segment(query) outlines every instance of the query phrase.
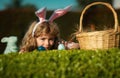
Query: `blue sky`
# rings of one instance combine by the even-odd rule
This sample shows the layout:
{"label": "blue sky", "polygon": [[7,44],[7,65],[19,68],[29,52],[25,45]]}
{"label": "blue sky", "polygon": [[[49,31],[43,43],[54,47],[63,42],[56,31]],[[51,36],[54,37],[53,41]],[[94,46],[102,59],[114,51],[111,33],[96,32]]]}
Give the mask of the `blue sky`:
{"label": "blue sky", "polygon": [[[54,9],[63,8],[69,5],[72,5],[74,9],[77,5],[76,0],[23,0],[23,5],[30,3],[28,4],[34,4],[38,9],[43,7],[47,7],[47,9],[54,10]],[[0,10],[1,10],[5,9],[5,5],[10,3],[12,1],[10,0],[0,0]]]}
{"label": "blue sky", "polygon": [[[23,0],[23,5],[28,4],[32,4],[36,6],[37,8],[38,9],[43,7],[47,7],[48,10],[52,10],[60,8],[63,8],[69,5],[72,5],[72,9],[79,9],[77,8],[78,4],[77,5],[76,0]],[[0,0],[0,10],[4,10],[5,9],[5,5],[10,3],[12,1],[10,0]],[[114,0],[113,5],[114,8],[120,8],[120,0]]]}

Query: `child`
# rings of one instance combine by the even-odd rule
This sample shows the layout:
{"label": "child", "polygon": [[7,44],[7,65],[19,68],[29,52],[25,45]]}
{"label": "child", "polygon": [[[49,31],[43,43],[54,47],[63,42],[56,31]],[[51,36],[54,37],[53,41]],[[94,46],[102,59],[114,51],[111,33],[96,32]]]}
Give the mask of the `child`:
{"label": "child", "polygon": [[47,20],[45,18],[46,12],[46,8],[43,8],[39,10],[36,12],[35,13],[38,18],[39,18],[39,22],[33,22],[29,28],[22,41],[22,45],[20,47],[20,53],[33,51],[34,50],[38,48],[40,46],[42,46],[47,50],[57,49],[59,38],[59,29],[56,23],[53,22],[55,19],[67,13],[67,11],[69,11],[71,6],[69,6],[63,9],[59,9],[55,11],[54,12],[50,18],[51,19]]}
{"label": "child", "polygon": [[[46,12],[46,8],[43,8],[39,10],[36,12],[36,16],[39,18],[39,22],[34,21],[30,26],[22,41],[22,44],[21,44],[19,53],[30,52],[38,48],[40,47],[38,46],[41,46],[45,48],[45,50],[50,50],[59,48],[58,47],[58,42],[60,41],[59,34],[59,29],[56,23],[53,22],[55,19],[65,14],[70,10],[71,6],[69,6],[63,9],[59,9],[55,11],[54,12],[50,18],[51,19],[47,20],[45,18]],[[79,48],[79,47],[78,43],[73,43],[75,42],[71,43],[73,44],[65,42],[64,44],[66,49],[72,49]]]}

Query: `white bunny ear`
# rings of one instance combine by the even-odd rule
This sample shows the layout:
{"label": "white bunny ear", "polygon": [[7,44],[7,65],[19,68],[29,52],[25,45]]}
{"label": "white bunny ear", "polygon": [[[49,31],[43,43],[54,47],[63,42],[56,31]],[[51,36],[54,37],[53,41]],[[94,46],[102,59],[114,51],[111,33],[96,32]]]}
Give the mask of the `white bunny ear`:
{"label": "white bunny ear", "polygon": [[39,22],[43,22],[45,20],[46,14],[46,7],[45,7],[41,9],[39,9],[39,10],[35,12],[36,16],[39,18]]}
{"label": "white bunny ear", "polygon": [[3,37],[1,40],[2,44],[3,43],[7,42],[8,38],[9,37]]}
{"label": "white bunny ear", "polygon": [[46,15],[46,8],[45,7],[41,9],[39,9],[39,10],[35,12],[36,16],[39,18],[39,22],[35,25],[32,32],[32,36],[34,36],[34,33],[38,25],[43,22],[47,20],[45,19]]}
{"label": "white bunny ear", "polygon": [[71,9],[71,5],[69,6],[68,6],[63,9],[59,9],[55,10],[51,17],[50,17],[49,21],[52,22],[54,22],[52,21],[59,17],[65,14]]}

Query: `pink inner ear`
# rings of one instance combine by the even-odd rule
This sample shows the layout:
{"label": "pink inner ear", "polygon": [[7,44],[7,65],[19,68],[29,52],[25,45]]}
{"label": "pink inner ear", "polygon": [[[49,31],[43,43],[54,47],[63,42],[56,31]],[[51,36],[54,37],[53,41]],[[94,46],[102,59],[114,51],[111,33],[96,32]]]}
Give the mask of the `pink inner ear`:
{"label": "pink inner ear", "polygon": [[35,12],[36,16],[38,17],[40,22],[44,21],[46,16],[46,8],[43,8]]}
{"label": "pink inner ear", "polygon": [[67,6],[67,7],[63,9],[59,9],[55,10],[51,17],[50,17],[49,21],[52,22],[54,22],[52,21],[59,17],[65,14],[70,10],[71,6]]}
{"label": "pink inner ear", "polygon": [[46,8],[41,8],[43,9],[39,9],[39,10],[35,12],[36,16],[39,18],[39,22],[35,25],[32,32],[32,36],[34,36],[34,33],[37,27],[41,22],[45,21],[46,13]]}

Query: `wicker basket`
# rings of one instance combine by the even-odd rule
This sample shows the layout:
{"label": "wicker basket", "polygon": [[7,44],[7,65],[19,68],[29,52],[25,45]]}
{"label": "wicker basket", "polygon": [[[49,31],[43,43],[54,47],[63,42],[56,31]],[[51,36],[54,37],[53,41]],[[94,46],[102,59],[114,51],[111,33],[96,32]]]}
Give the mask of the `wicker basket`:
{"label": "wicker basket", "polygon": [[[77,34],[76,33],[76,37],[79,43],[80,47],[80,49],[94,49],[92,50],[99,49],[107,49],[115,47],[118,47],[119,45],[119,35],[120,37],[118,26],[118,20],[117,15],[115,11],[109,3],[101,2],[96,2],[92,3],[86,6],[85,9],[84,8],[81,14],[80,21],[80,27],[78,31],[80,32]],[[87,9],[94,5],[99,5],[97,4],[104,5],[109,8],[112,12],[114,17],[114,23],[115,21],[114,25],[114,29],[105,30],[99,31],[87,32],[83,32],[82,29],[82,24],[83,16]]]}

